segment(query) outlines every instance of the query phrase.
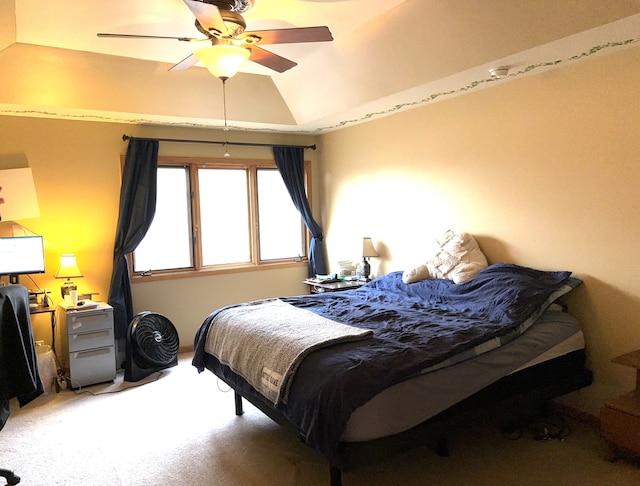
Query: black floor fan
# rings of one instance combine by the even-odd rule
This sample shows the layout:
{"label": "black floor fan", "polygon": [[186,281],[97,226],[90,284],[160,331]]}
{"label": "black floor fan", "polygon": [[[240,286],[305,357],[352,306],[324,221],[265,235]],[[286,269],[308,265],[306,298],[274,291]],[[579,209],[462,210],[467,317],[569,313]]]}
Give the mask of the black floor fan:
{"label": "black floor fan", "polygon": [[178,361],[179,339],[178,334],[173,324],[167,318],[160,314],[147,311],[137,314],[129,325],[126,337],[125,381],[138,381],[155,372],[177,365]]}

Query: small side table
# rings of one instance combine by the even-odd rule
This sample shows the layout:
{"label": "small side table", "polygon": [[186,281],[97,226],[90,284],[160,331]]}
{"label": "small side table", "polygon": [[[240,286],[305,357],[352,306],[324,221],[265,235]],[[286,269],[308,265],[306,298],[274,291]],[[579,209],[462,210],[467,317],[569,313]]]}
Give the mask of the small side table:
{"label": "small side table", "polygon": [[56,323],[56,316],[55,318],[56,311],[55,307],[44,306],[40,304],[37,308],[31,308],[31,306],[29,310],[31,315],[49,313],[50,315],[51,330],[52,336],[52,342],[51,347],[55,354]]}
{"label": "small side table", "polygon": [[310,294],[315,294],[329,292],[337,292],[356,289],[367,283],[367,282],[355,280],[344,280],[329,282],[322,282],[312,279],[307,279],[303,282],[309,286],[309,290]]}
{"label": "small side table", "polygon": [[614,461],[618,458],[619,452],[623,451],[640,456],[640,349],[614,358],[612,362],[636,368],[636,389],[619,397],[607,401],[600,415],[600,423],[601,433],[609,446],[610,451],[609,460]]}

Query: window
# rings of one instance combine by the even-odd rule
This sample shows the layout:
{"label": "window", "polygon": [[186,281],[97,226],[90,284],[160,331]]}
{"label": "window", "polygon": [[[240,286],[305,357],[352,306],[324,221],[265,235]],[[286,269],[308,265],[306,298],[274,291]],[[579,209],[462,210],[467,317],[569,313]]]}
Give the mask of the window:
{"label": "window", "polygon": [[190,209],[191,205],[189,195],[190,191],[188,170],[181,167],[159,167],[157,175],[157,195],[155,216],[152,224],[144,238],[135,251],[134,260],[134,272],[141,272],[149,270],[187,268],[192,267],[193,261]]}
{"label": "window", "polygon": [[262,260],[275,260],[295,256],[305,255],[306,244],[304,226],[300,227],[301,217],[294,205],[283,181],[277,169],[258,169],[257,174],[258,208],[258,223],[260,230],[260,253]]}
{"label": "window", "polygon": [[247,176],[246,169],[197,169],[200,196],[202,261],[203,266],[234,263],[247,262],[251,261],[250,234],[250,217]]}
{"label": "window", "polygon": [[179,159],[160,157],[158,163],[158,186],[155,218],[149,230],[133,255],[133,275],[154,275],[254,268],[266,265],[288,264],[306,260],[308,241],[307,231],[274,163],[269,161],[234,161],[214,159]]}

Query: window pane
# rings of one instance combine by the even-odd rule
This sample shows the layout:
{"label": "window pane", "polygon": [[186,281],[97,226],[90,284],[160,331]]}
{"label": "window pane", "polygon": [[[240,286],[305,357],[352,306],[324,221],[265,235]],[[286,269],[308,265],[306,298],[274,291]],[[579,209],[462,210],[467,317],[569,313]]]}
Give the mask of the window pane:
{"label": "window pane", "polygon": [[297,257],[306,255],[302,218],[294,205],[283,181],[277,169],[258,169],[258,200],[260,243],[260,260],[268,260]]}
{"label": "window pane", "polygon": [[140,272],[154,270],[186,268],[193,266],[193,261],[191,247],[190,206],[190,197],[188,169],[183,167],[159,167],[157,173],[157,198],[155,216],[152,224],[144,238],[134,253],[134,272]]}
{"label": "window pane", "polygon": [[209,265],[248,262],[251,260],[250,251],[249,212],[247,186],[247,171],[243,169],[199,169],[198,173],[200,200],[202,248],[203,265]]}

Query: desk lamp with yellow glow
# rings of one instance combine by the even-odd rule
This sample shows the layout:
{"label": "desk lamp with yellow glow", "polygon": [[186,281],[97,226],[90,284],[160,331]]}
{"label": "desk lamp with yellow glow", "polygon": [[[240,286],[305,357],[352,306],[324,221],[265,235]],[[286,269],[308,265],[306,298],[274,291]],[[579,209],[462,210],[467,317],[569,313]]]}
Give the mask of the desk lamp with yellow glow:
{"label": "desk lamp with yellow glow", "polygon": [[73,290],[77,290],[77,285],[70,279],[75,278],[81,278],[83,276],[77,264],[75,254],[62,254],[60,260],[60,264],[54,278],[62,278],[66,279],[61,288],[61,294],[63,299]]}

